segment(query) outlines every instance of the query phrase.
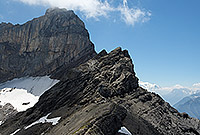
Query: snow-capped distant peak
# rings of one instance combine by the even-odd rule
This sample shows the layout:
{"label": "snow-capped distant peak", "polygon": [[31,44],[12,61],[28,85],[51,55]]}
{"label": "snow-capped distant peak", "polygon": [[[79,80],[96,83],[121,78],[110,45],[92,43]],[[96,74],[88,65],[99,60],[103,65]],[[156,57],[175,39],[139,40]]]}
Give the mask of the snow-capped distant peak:
{"label": "snow-capped distant peak", "polygon": [[150,91],[154,91],[161,88],[160,86],[156,84],[152,84],[148,82],[139,81],[139,84],[141,87]]}
{"label": "snow-capped distant peak", "polygon": [[172,88],[175,89],[181,89],[186,88],[184,86],[177,84]]}

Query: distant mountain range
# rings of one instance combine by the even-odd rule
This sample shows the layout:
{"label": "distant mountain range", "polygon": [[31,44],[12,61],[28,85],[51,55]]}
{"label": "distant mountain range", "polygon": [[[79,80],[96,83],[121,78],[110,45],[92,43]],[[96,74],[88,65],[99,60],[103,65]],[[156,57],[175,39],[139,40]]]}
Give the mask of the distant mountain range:
{"label": "distant mountain range", "polygon": [[168,102],[172,105],[176,104],[177,103],[182,99],[185,97],[189,96],[193,94],[199,93],[200,91],[200,87],[199,90],[196,88],[195,89],[191,88],[184,87],[180,85],[176,85],[171,87],[160,87],[159,85],[152,83],[147,82],[139,81],[139,85],[143,88],[144,88],[152,92],[154,92],[160,95],[161,96]]}
{"label": "distant mountain range", "polygon": [[162,95],[163,98],[172,105],[175,106],[173,105],[179,102],[179,101],[183,99],[183,98],[193,94],[197,92],[198,91],[193,91],[189,89],[185,88],[180,88],[178,89],[174,89],[169,93],[165,95]]}
{"label": "distant mountain range", "polygon": [[[177,85],[173,87],[165,88],[163,88],[156,84],[152,84],[148,82],[144,82],[140,81],[140,86],[150,91],[155,92],[161,96],[165,101],[169,103],[178,110],[178,111],[187,113],[192,117],[200,119],[200,90],[196,89],[188,88],[184,88],[183,86]],[[196,84],[193,85],[196,86]]]}
{"label": "distant mountain range", "polygon": [[189,114],[192,118],[193,117],[200,119],[200,93],[198,93],[185,97],[180,101],[173,106],[177,109],[177,110],[181,112],[185,112]]}

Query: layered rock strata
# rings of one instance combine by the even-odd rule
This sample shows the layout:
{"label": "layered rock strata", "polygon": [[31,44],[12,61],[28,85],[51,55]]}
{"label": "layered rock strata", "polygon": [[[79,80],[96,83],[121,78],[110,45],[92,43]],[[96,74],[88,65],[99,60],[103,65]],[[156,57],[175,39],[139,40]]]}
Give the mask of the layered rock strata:
{"label": "layered rock strata", "polygon": [[69,11],[65,9],[56,9],[48,9],[45,14],[46,15],[34,19],[24,24],[20,25],[14,25],[10,23],[1,23],[0,26],[0,83],[14,78],[28,76],[40,76],[47,75],[51,74],[54,70],[60,67],[64,67],[73,66],[81,63],[86,61],[91,58],[96,54],[94,50],[94,44],[90,41],[88,32],[85,28],[85,25],[73,11]]}

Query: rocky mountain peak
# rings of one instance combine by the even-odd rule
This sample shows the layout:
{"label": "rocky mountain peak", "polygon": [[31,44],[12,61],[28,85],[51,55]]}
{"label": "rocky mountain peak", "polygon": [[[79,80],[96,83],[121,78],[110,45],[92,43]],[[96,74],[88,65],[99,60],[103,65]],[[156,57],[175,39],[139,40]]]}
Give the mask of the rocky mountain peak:
{"label": "rocky mountain peak", "polygon": [[45,13],[45,15],[50,15],[62,13],[65,14],[70,14],[73,15],[71,14],[75,15],[73,10],[68,10],[65,8],[48,8]]}
{"label": "rocky mountain peak", "polygon": [[[60,25],[64,27],[68,25],[74,24],[75,25],[79,25],[83,27],[85,27],[84,23],[79,18],[74,12],[73,10],[68,10],[64,8],[51,8],[47,9],[45,14],[44,17],[46,17],[58,26]],[[71,22],[68,22],[69,21]]]}
{"label": "rocky mountain peak", "polygon": [[93,75],[94,83],[95,81],[96,86],[98,86],[97,90],[102,96],[108,98],[106,97],[122,96],[126,93],[132,92],[132,90],[136,89],[138,86],[138,80],[135,74],[133,65],[127,50],[122,51],[120,47],[119,47],[107,54],[106,50],[101,51],[97,56],[90,60],[86,63],[82,65],[78,68],[81,72],[86,72],[90,71],[89,73]]}
{"label": "rocky mountain peak", "polygon": [[0,82],[3,82],[12,79],[16,77],[31,76],[40,75],[48,75],[50,74],[59,67],[64,66],[76,65],[76,63],[84,62],[95,55],[94,46],[92,42],[90,41],[88,32],[86,29],[84,24],[79,18],[73,11],[69,11],[65,9],[48,9],[45,15],[34,19],[22,25],[1,24],[0,27]]}

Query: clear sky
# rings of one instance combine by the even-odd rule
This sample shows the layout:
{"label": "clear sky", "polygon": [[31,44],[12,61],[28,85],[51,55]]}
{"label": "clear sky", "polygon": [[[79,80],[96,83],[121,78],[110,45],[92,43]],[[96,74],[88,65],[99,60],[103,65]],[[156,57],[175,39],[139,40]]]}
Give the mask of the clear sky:
{"label": "clear sky", "polygon": [[140,80],[155,83],[161,86],[171,86],[177,84],[185,86],[189,86],[200,82],[200,12],[200,0],[120,0],[111,0],[106,2],[97,0],[75,0],[70,3],[70,0],[0,0],[0,22],[23,23],[36,17],[43,15],[48,7],[55,6],[61,6],[74,9],[80,18],[84,21],[89,32],[91,39],[95,45],[97,53],[103,49],[110,51],[119,46],[130,51],[129,52],[135,65],[135,70],[137,75]]}

